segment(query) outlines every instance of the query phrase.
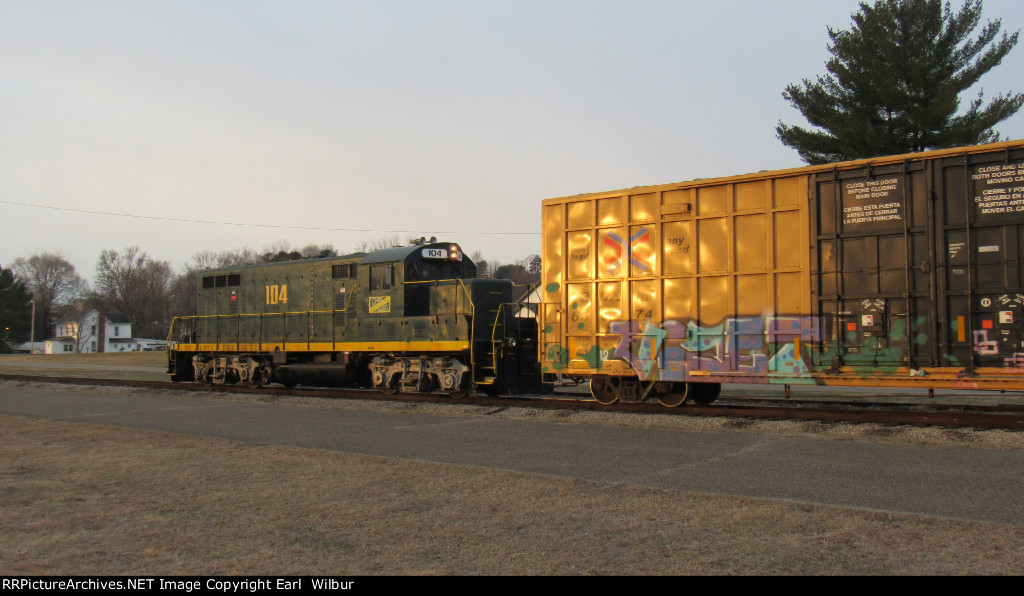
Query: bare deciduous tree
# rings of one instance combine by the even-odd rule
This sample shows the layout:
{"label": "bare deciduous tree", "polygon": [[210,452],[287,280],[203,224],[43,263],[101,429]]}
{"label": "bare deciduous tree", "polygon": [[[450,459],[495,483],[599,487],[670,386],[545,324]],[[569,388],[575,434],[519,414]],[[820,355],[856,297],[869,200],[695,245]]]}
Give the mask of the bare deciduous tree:
{"label": "bare deciduous tree", "polygon": [[514,263],[499,266],[494,269],[494,277],[500,279],[508,279],[517,285],[524,286],[534,285],[540,282],[540,259],[536,255],[532,255],[525,260],[521,259]]}
{"label": "bare deciduous tree", "polygon": [[367,241],[363,241],[355,245],[353,252],[360,253],[367,253],[388,248],[407,245],[410,242],[403,242],[400,236],[393,235],[388,237],[382,237]]}
{"label": "bare deciduous tree", "polygon": [[114,250],[103,250],[98,261],[95,280],[97,301],[107,313],[124,313],[133,318],[133,333],[138,337],[163,337],[167,330],[169,288],[174,274],[170,265],[167,261],[153,260],[137,246],[132,246],[121,252]]}
{"label": "bare deciduous tree", "polygon": [[17,258],[10,266],[32,293],[36,308],[36,321],[44,327],[38,331],[43,334],[48,333],[52,326],[70,307],[75,299],[81,298],[88,293],[88,285],[77,273],[76,268],[61,255],[44,252],[27,258]]}

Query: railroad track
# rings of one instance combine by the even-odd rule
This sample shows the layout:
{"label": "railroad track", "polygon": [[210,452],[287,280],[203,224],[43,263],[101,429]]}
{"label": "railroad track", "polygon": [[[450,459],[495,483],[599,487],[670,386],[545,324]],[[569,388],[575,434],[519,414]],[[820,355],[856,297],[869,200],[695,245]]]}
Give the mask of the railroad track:
{"label": "railroad track", "polygon": [[711,416],[744,419],[799,420],[827,422],[868,423],[933,427],[1024,430],[1024,406],[1006,405],[986,405],[916,404],[854,401],[837,401],[823,402],[751,396],[741,398],[723,397],[715,405],[705,406],[690,403],[682,407],[669,409],[655,402],[635,403],[621,403],[609,406],[571,394],[556,394],[552,396],[502,397],[474,396],[468,399],[456,399],[438,394],[402,393],[387,395],[374,391],[358,389],[320,388],[285,388],[281,386],[204,385],[154,381],[59,377],[13,374],[0,374],[0,380],[95,386],[114,386],[195,392],[238,393],[283,397],[306,397],[420,403],[458,403],[497,408],[523,407],[541,409],[585,410],[624,413],[639,413],[669,416]]}

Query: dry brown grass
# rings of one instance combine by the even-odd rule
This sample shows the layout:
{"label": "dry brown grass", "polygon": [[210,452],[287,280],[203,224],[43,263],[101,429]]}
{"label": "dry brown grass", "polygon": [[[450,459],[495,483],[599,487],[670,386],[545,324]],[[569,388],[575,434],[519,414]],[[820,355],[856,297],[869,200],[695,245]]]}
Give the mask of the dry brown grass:
{"label": "dry brown grass", "polygon": [[0,573],[9,574],[848,574],[1020,574],[1024,528],[713,495],[702,495],[632,486],[610,486],[562,478],[159,433],[0,416]]}
{"label": "dry brown grass", "polygon": [[8,354],[0,355],[0,373],[35,375],[57,377],[120,379],[154,381],[169,380],[165,372],[148,370],[140,367],[154,367],[166,370],[167,357],[165,352],[120,352],[114,353],[58,354],[46,355]]}
{"label": "dry brown grass", "polygon": [[64,364],[68,363],[90,365],[141,366],[154,366],[161,367],[166,365],[167,357],[165,352],[149,351],[151,352],[126,352],[102,353],[34,355],[22,354],[8,354],[0,355],[0,362],[14,362],[26,365],[53,363]]}

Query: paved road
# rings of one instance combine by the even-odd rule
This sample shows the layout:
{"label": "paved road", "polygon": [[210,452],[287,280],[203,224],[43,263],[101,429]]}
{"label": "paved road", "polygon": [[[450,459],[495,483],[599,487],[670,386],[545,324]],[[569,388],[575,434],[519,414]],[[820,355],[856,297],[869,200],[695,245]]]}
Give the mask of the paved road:
{"label": "paved road", "polygon": [[561,424],[549,422],[356,411],[310,407],[287,407],[264,403],[240,403],[190,398],[126,396],[65,388],[20,387],[0,383],[0,414],[189,434],[265,444],[274,444],[573,477],[597,482],[636,484],[669,489],[789,500],[1024,525],[1024,452],[987,450],[958,447],[901,445],[836,439]]}

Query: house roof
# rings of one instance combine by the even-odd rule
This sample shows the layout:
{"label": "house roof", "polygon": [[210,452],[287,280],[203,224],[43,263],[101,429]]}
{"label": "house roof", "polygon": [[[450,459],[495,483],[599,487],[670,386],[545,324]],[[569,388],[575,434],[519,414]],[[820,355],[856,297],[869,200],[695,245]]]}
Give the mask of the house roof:
{"label": "house roof", "polygon": [[[94,313],[98,313],[97,309],[93,309],[84,314],[73,311],[64,315],[58,320],[58,324],[71,323],[76,323],[83,321]],[[106,318],[107,322],[115,324],[133,324],[130,315],[118,313],[107,313]]]}

